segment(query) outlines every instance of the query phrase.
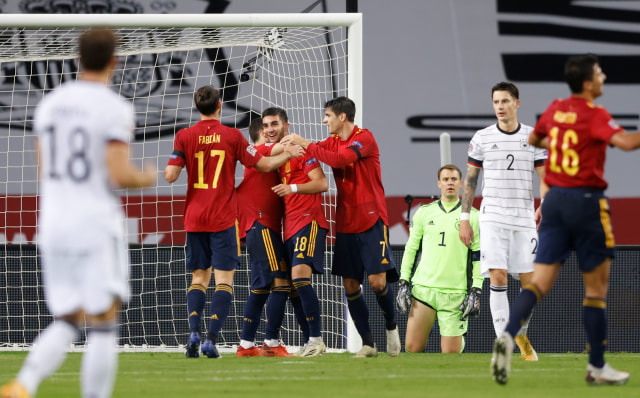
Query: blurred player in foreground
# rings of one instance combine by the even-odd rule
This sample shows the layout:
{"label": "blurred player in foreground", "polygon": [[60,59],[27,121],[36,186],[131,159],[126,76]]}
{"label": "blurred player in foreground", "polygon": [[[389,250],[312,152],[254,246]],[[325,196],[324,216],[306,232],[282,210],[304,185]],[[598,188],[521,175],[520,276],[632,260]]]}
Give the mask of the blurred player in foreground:
{"label": "blurred player in foreground", "polygon": [[78,80],[65,83],[46,95],[35,111],[34,126],[39,163],[40,192],[39,247],[42,256],[44,287],[47,305],[55,320],[37,338],[16,379],[1,388],[0,397],[9,398],[34,396],[41,382],[56,371],[65,359],[67,346],[75,340],[85,323],[89,326],[80,377],[82,396],[86,398],[102,398],[111,396],[116,377],[118,358],[116,349],[119,309],[129,296],[128,273],[128,253],[121,200],[115,190],[121,188],[140,188],[152,186],[156,181],[156,169],[150,166],[141,171],[129,160],[129,142],[135,123],[131,105],[107,87],[118,61],[115,55],[117,39],[112,30],[92,27],[79,37],[80,70]]}
{"label": "blurred player in foreground", "polygon": [[630,373],[614,370],[604,359],[607,341],[607,324],[606,301],[611,262],[615,254],[615,242],[611,223],[608,199],[603,195],[608,183],[603,178],[606,151],[608,144],[629,152],[640,147],[640,133],[627,133],[612,118],[605,108],[592,104],[601,94],[606,77],[595,54],[571,56],[565,66],[565,76],[572,94],[569,98],[554,100],[540,118],[529,138],[529,144],[549,150],[545,181],[550,187],[543,204],[539,247],[536,257],[533,277],[515,300],[505,331],[495,340],[491,362],[491,370],[494,380],[503,385],[508,380],[513,346],[513,338],[538,302],[549,292],[558,276],[561,266],[572,250],[576,251],[585,289],[583,304],[583,322],[587,338],[589,357],[587,368],[586,381],[590,385],[627,383]]}

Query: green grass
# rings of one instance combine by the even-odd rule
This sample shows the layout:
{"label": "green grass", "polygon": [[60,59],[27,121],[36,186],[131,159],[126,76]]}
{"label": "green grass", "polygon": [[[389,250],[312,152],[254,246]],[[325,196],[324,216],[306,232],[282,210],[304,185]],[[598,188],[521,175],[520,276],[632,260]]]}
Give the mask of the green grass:
{"label": "green grass", "polygon": [[[517,354],[513,357],[511,378],[506,386],[497,385],[489,375],[490,354],[401,354],[395,359],[383,354],[376,358],[354,359],[348,354],[327,354],[319,358],[237,358],[232,354],[224,354],[221,360],[204,358],[187,359],[180,353],[122,353],[119,358],[119,372],[113,397],[173,397],[294,397],[298,398],[369,397],[442,397],[471,398],[486,397],[549,398],[554,397],[607,398],[640,396],[640,354],[608,353],[607,360],[615,367],[632,373],[628,385],[612,387],[589,387],[584,380],[587,359],[585,354],[539,354],[540,362],[523,362]],[[79,382],[80,353],[71,353],[62,367],[41,385],[38,397],[80,397]],[[23,362],[26,352],[0,352],[0,384],[13,378]]]}

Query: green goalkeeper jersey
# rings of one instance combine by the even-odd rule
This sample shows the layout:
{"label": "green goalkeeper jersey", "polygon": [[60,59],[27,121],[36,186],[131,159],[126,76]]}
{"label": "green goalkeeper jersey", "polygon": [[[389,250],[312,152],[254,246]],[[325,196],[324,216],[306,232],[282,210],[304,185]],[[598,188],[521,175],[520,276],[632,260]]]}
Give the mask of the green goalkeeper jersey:
{"label": "green goalkeeper jersey", "polygon": [[[474,240],[471,244],[471,253],[459,238],[459,230],[461,210],[461,204],[459,200],[453,203],[446,203],[439,200],[420,207],[413,217],[408,240],[406,244],[402,261],[400,278],[415,284],[444,291],[459,292],[468,291],[467,272],[468,256],[472,256],[472,287],[482,288],[483,280],[480,274],[480,251],[478,216],[478,209],[472,208],[470,214],[470,222],[474,236]],[[412,275],[412,270],[420,244],[422,251],[420,261]]]}

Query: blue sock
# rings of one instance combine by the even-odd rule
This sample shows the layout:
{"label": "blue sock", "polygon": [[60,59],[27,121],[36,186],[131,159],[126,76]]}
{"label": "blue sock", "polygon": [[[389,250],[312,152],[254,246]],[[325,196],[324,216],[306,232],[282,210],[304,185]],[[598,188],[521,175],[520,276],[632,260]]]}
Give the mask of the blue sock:
{"label": "blue sock", "polygon": [[256,333],[260,323],[260,317],[266,302],[269,296],[269,289],[255,289],[250,291],[250,293],[244,308],[242,332],[241,333],[241,339],[254,342],[255,340]]}
{"label": "blue sock", "polygon": [[382,311],[385,319],[385,328],[388,330],[393,330],[397,327],[395,320],[395,299],[391,285],[386,284],[384,288],[380,292],[376,292],[376,297],[378,304]]}
{"label": "blue sock", "polygon": [[215,289],[211,302],[211,314],[207,336],[214,344],[216,344],[218,335],[229,313],[233,290],[231,285],[225,284],[218,284]]}
{"label": "blue sock", "polygon": [[354,324],[363,341],[364,346],[365,345],[373,346],[373,339],[369,324],[369,313],[367,305],[362,294],[362,290],[360,289],[356,292],[351,294],[347,294],[347,299],[349,312],[354,322]]}
{"label": "blue sock", "polygon": [[293,280],[293,286],[297,291],[301,299],[306,320],[309,325],[309,331],[310,337],[321,337],[321,329],[320,306],[318,298],[314,288],[311,284],[311,278],[298,278]]}
{"label": "blue sock", "polygon": [[279,334],[282,323],[283,322],[286,304],[291,288],[290,285],[284,286],[274,287],[271,291],[269,298],[266,305],[265,340],[275,339],[279,339]]}
{"label": "blue sock", "polygon": [[598,298],[585,298],[583,301],[583,321],[588,343],[589,363],[596,367],[600,368],[605,365],[604,353],[606,349],[607,335],[607,324],[606,301]]}
{"label": "blue sock", "polygon": [[191,285],[187,291],[187,306],[189,327],[190,331],[195,331],[200,332],[201,326],[201,318],[204,308],[206,300],[206,288],[201,285]]}
{"label": "blue sock", "polygon": [[522,290],[515,300],[511,308],[509,320],[505,329],[512,337],[516,336],[522,326],[530,316],[534,308],[542,297],[536,286],[530,284],[522,287]]}
{"label": "blue sock", "polygon": [[304,314],[304,310],[302,306],[302,302],[298,292],[293,288],[290,294],[289,299],[292,305],[294,314],[299,325],[301,330],[302,336],[302,342],[305,343],[309,340],[309,327],[308,323]]}

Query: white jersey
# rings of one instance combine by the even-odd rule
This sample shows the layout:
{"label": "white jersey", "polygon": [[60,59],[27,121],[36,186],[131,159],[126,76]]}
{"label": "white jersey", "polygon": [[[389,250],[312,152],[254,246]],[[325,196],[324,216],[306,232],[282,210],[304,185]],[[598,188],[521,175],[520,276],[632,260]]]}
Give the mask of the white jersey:
{"label": "white jersey", "polygon": [[134,117],[131,105],[102,84],[83,81],[74,81],[63,84],[45,96],[36,109],[34,117],[34,129],[41,148],[39,237],[40,241],[62,240],[77,247],[86,247],[95,243],[95,239],[103,239],[105,232],[119,237],[124,234],[124,216],[119,196],[114,192],[115,188],[110,181],[105,158],[107,144],[113,140],[129,142],[134,125]]}
{"label": "white jersey", "polygon": [[481,223],[488,222],[497,224],[504,228],[516,230],[535,229],[533,181],[536,166],[542,166],[546,158],[546,151],[529,145],[528,139],[533,127],[521,124],[516,131],[508,133],[499,129],[498,125],[494,124],[476,132],[470,143],[468,153],[468,164],[483,168],[482,200],[479,219]]}

